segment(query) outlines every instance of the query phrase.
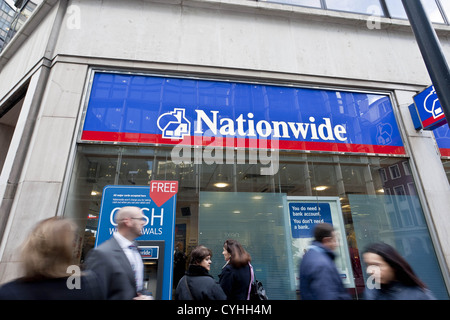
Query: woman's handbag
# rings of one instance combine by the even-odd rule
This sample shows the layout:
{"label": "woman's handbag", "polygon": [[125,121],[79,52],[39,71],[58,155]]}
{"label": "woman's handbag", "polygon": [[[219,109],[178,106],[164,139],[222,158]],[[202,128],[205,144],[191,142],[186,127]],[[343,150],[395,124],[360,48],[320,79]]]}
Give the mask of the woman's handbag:
{"label": "woman's handbag", "polygon": [[255,301],[268,300],[265,290],[261,282],[255,279],[252,265],[249,263],[250,268],[251,272],[251,279],[247,300]]}

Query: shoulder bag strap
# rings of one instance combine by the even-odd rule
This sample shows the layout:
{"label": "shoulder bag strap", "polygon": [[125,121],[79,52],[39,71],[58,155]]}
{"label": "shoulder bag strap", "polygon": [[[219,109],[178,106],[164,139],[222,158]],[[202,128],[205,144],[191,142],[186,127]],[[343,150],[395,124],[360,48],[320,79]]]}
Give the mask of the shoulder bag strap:
{"label": "shoulder bag strap", "polygon": [[187,280],[187,276],[183,277],[185,278],[185,283],[190,296],[193,301],[194,299],[191,293]]}
{"label": "shoulder bag strap", "polygon": [[252,285],[254,281],[254,273],[252,265],[250,263],[248,264],[250,268],[251,277],[248,291],[247,300],[250,300],[250,296]]}

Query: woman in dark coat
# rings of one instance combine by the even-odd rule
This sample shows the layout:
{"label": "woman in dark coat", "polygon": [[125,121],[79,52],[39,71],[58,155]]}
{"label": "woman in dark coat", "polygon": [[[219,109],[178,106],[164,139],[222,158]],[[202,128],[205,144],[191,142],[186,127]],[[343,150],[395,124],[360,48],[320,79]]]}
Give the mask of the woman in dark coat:
{"label": "woman in dark coat", "polygon": [[203,246],[198,246],[192,250],[190,264],[185,276],[182,277],[178,283],[175,293],[175,300],[226,300],[226,296],[220,286],[209,273],[211,262],[212,253],[211,250]]}
{"label": "woman in dark coat", "polygon": [[367,266],[367,272],[373,281],[369,281],[370,289],[368,285],[363,293],[366,300],[435,300],[435,298],[422,281],[416,275],[408,263],[394,248],[387,244],[383,243],[376,243],[371,245],[364,251],[363,258]]}
{"label": "woman in dark coat", "polygon": [[228,300],[249,300],[249,292],[251,277],[251,272],[249,264],[251,261],[251,255],[244,249],[240,243],[235,240],[226,240],[224,244],[222,255],[223,253],[226,263],[219,277],[219,283],[226,295]]}

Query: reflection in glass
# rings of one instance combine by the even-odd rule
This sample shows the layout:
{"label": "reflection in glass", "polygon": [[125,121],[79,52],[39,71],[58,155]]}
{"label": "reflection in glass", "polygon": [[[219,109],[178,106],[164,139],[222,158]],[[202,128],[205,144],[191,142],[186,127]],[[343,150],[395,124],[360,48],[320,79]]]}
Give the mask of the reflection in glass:
{"label": "reflection in glass", "polygon": [[[355,231],[355,238],[358,244],[360,257],[362,262],[361,253],[368,244],[376,242],[384,242],[395,247],[404,258],[409,262],[419,278],[425,282],[428,287],[438,299],[448,299],[448,296],[431,240],[418,197],[411,195],[384,195],[380,196],[358,195],[349,195],[349,202],[352,209],[353,226]],[[367,274],[363,271],[364,279],[367,280]]]}
{"label": "reflection in glass", "polygon": [[[245,245],[254,258],[258,280],[262,281],[271,299],[296,299],[295,272],[301,257],[292,251],[292,239],[290,219],[286,217],[287,208],[286,197],[310,197],[321,201],[333,196],[340,207],[343,224],[342,232],[349,244],[341,249],[348,251],[356,289],[351,289],[354,298],[360,298],[364,288],[365,270],[361,263],[359,254],[368,242],[382,240],[392,244],[405,255],[418,272],[423,265],[427,265],[429,276],[421,276],[437,297],[444,298],[445,288],[417,194],[414,181],[407,158],[394,157],[304,153],[280,151],[278,172],[273,175],[261,175],[262,163],[205,164],[183,163],[176,165],[171,158],[171,147],[99,145],[79,145],[63,215],[74,220],[79,226],[78,258],[82,261],[94,245],[103,189],[106,185],[148,185],[150,180],[179,180],[179,192],[177,196],[176,225],[184,231],[177,233],[176,239],[187,256],[191,249],[205,240],[214,251],[213,268],[222,268],[221,246],[226,238],[235,238]],[[217,278],[218,270],[210,273]],[[250,154],[246,151],[247,161]]]}
{"label": "reflection in glass", "polygon": [[283,194],[265,193],[256,193],[200,192],[199,201],[199,242],[212,250],[214,255],[210,273],[217,279],[225,262],[222,255],[224,241],[228,239],[238,240],[252,256],[252,263],[257,279],[262,282],[270,299],[275,300],[295,299],[295,289],[293,276],[293,266],[289,258],[290,244],[287,239],[290,234],[289,226],[283,211]]}

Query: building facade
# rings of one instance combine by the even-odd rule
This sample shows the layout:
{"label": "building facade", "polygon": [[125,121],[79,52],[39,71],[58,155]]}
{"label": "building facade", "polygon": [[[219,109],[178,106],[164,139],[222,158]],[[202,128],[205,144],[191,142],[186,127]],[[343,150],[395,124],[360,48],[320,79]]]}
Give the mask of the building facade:
{"label": "building facade", "polygon": [[[331,222],[338,232],[341,244],[336,261],[344,283],[356,300],[361,297],[367,277],[361,255],[366,245],[381,240],[396,247],[439,299],[449,299],[450,244],[448,211],[450,205],[448,125],[432,131],[415,131],[408,108],[416,94],[431,84],[412,31],[396,1],[348,1],[344,7],[337,1],[147,0],[115,1],[75,0],[71,1],[43,0],[0,56],[0,283],[21,276],[19,247],[30,228],[41,219],[57,215],[75,220],[80,228],[75,249],[81,263],[95,243],[105,186],[148,186],[151,180],[179,181],[175,215],[175,248],[187,254],[200,243],[214,250],[212,276],[220,274],[222,243],[230,237],[239,241],[249,250],[258,280],[262,281],[270,299],[297,299],[298,265],[311,240],[311,230],[319,221]],[[446,55],[450,55],[449,30],[446,1],[428,1],[427,7]]]}
{"label": "building facade", "polygon": [[1,2],[0,0],[0,51],[1,51],[4,45],[9,31],[14,17],[15,11],[6,1],[2,0]]}
{"label": "building facade", "polygon": [[13,38],[18,31],[24,24],[31,15],[34,10],[41,1],[34,1],[29,0],[25,1],[16,1],[15,4],[17,8],[12,21],[5,41],[5,45]]}

